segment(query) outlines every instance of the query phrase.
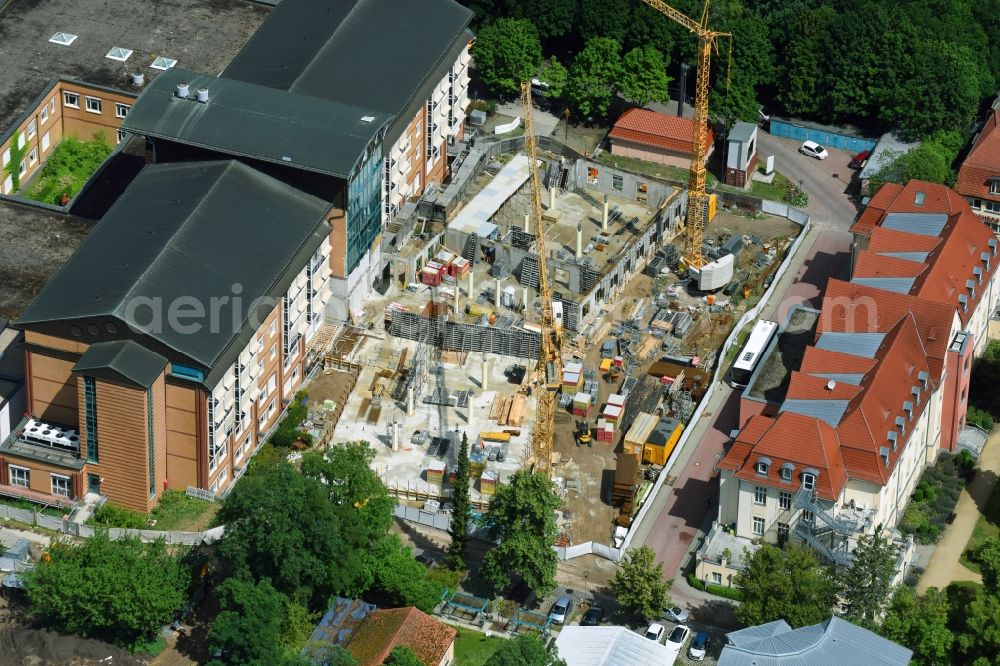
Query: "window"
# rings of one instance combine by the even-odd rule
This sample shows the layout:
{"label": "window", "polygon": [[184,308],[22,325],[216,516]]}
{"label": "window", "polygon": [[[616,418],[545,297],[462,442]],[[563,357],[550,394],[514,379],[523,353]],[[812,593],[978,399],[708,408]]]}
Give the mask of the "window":
{"label": "window", "polygon": [[612,188],[617,191],[623,191],[623,176],[616,174],[612,174]]}
{"label": "window", "polygon": [[269,357],[273,360],[276,356],[276,344],[272,344],[272,345],[269,352]]}
{"label": "window", "polygon": [[768,474],[769,464],[763,461],[756,464],[756,470],[757,474],[766,476]]}
{"label": "window", "polygon": [[30,152],[28,156],[28,163],[29,167],[33,166],[37,163],[38,159],[38,155],[37,148],[33,148]]}
{"label": "window", "polygon": [[414,135],[415,133],[415,138],[419,139],[421,137],[422,133],[422,121],[418,122],[415,128]]}
{"label": "window", "polygon": [[178,60],[165,57],[157,57],[150,66],[154,69],[164,71],[175,66]]}
{"label": "window", "polygon": [[71,481],[70,477],[55,474],[51,474],[51,494],[55,496],[66,497],[71,497]]}
{"label": "window", "polygon": [[102,111],[102,100],[99,98],[87,96],[86,99],[86,109],[88,112],[100,114]]}
{"label": "window", "polygon": [[752,531],[754,535],[761,536],[764,534],[765,528],[765,522],[764,518],[754,517],[752,527]]}
{"label": "window", "polygon": [[276,322],[272,321],[269,326],[268,333],[269,337],[271,337],[275,336],[276,330]]}
{"label": "window", "polygon": [[717,572],[712,572],[711,577],[712,583],[718,585],[722,584],[722,577],[721,573]]}
{"label": "window", "polygon": [[19,165],[19,175],[23,175],[26,171],[26,161],[22,160]]}
{"label": "window", "polygon": [[262,350],[264,345],[264,337],[265,336],[261,335],[257,338],[258,350],[258,351]]}
{"label": "window", "polygon": [[218,487],[220,488],[224,487],[228,479],[228,475],[229,471],[228,465],[224,466],[219,474],[217,481]]}
{"label": "window", "polygon": [[989,186],[989,192],[992,194],[1000,194],[1000,180],[995,179],[990,181]]}
{"label": "window", "polygon": [[49,105],[49,110],[50,114],[54,114],[56,111],[56,98],[54,97],[50,100]]}
{"label": "window", "polygon": [[802,487],[807,490],[813,490],[815,487],[816,478],[814,474],[810,473],[803,473],[802,478]]}
{"label": "window", "polygon": [[244,455],[249,448],[250,440],[250,435],[247,435],[241,445],[235,448],[234,453],[234,459],[237,463],[241,461]]}
{"label": "window", "polygon": [[801,516],[802,520],[807,523],[812,524],[815,518],[813,512],[809,510],[803,510]]}
{"label": "window", "polygon": [[129,135],[127,131],[120,129],[118,129],[116,133],[116,145],[120,144],[124,141],[126,141]]}
{"label": "window", "polygon": [[9,148],[4,150],[2,154],[2,158],[0,158],[0,167],[4,167],[9,163],[10,159],[10,152]]}
{"label": "window", "polygon": [[767,491],[765,487],[755,486],[754,503],[758,505],[766,505]]}
{"label": "window", "polygon": [[777,525],[777,534],[779,542],[783,543],[788,540],[789,532],[789,526],[787,523],[783,523],[779,522]]}
{"label": "window", "polygon": [[43,124],[47,122],[49,115],[49,109],[47,104],[41,108],[40,113],[40,124]]}
{"label": "window", "polygon": [[25,136],[23,133],[18,135],[18,148],[22,148],[25,146],[26,140]]}
{"label": "window", "polygon": [[30,485],[30,472],[28,468],[9,466],[10,480],[11,485],[28,488]]}
{"label": "window", "polygon": [[787,481],[792,481],[793,467],[789,464],[787,464],[781,468],[781,476],[782,480]]}
{"label": "window", "polygon": [[792,498],[791,493],[783,491],[779,492],[779,507],[782,511],[786,511],[791,509],[791,502]]}
{"label": "window", "polygon": [[27,139],[32,139],[36,135],[37,131],[37,125],[33,120],[27,127],[26,131],[27,135]]}
{"label": "window", "polygon": [[9,193],[13,191],[12,176],[8,175],[3,182],[3,193]]}
{"label": "window", "polygon": [[71,108],[79,109],[79,105],[80,97],[78,93],[68,91],[63,93],[64,99],[64,106]]}
{"label": "window", "polygon": [[297,382],[299,378],[299,369],[297,365],[293,370],[291,378],[293,383]]}
{"label": "window", "polygon": [[266,414],[262,410],[258,418],[258,429],[263,429],[264,425],[266,421]]}
{"label": "window", "polygon": [[116,101],[115,106],[115,114],[117,118],[125,118],[130,108],[130,105],[124,104]]}
{"label": "window", "polygon": [[91,463],[99,463],[98,448],[98,435],[96,419],[96,388],[94,378],[89,376],[84,376],[85,400],[85,425],[87,456],[87,461]]}
{"label": "window", "polygon": [[266,390],[266,394],[268,395],[273,392],[276,388],[277,384],[276,377],[276,373],[274,373],[268,378]]}
{"label": "window", "polygon": [[41,147],[43,152],[47,151],[50,146],[50,135],[48,131],[42,135],[41,140]]}
{"label": "window", "polygon": [[272,416],[276,410],[277,403],[276,399],[271,401],[270,405],[268,407],[268,412],[267,410],[268,417]]}
{"label": "window", "polygon": [[984,208],[989,212],[996,213],[1000,213],[1000,202],[985,201],[984,204]]}

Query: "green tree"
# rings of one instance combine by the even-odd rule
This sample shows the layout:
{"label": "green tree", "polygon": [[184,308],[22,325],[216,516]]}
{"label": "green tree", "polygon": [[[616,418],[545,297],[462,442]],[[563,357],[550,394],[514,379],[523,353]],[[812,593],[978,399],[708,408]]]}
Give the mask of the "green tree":
{"label": "green tree", "polygon": [[607,116],[622,70],[619,43],[612,39],[601,37],[597,37],[588,41],[584,49],[577,54],[569,71],[567,86],[568,98],[580,114],[587,117],[594,115],[603,117]]}
{"label": "green tree", "polygon": [[351,547],[352,537],[343,533],[338,510],[330,500],[331,489],[316,479],[303,476],[289,463],[281,461],[243,479],[226,499],[218,515],[219,522],[226,525],[226,536],[218,545],[219,556],[236,570],[246,570],[256,581],[269,577],[276,589],[289,595],[300,594],[313,599],[312,608],[323,605],[328,597],[356,585],[361,576],[360,557],[362,553]]}
{"label": "green tree", "polygon": [[522,81],[530,81],[542,61],[542,52],[537,29],[531,22],[525,19],[514,19],[502,18],[481,29],[477,36],[472,52],[479,78],[494,94],[501,95],[518,93]]}
{"label": "green tree", "polygon": [[459,570],[465,567],[464,560],[468,538],[468,530],[471,519],[471,506],[469,496],[469,451],[467,434],[463,432],[462,438],[457,460],[455,481],[452,485],[450,533],[451,539],[448,555],[449,566],[454,569]]}
{"label": "green tree", "polygon": [[213,650],[222,650],[229,663],[239,665],[261,665],[281,662],[284,651],[279,644],[279,637],[286,608],[286,599],[271,584],[266,577],[256,584],[247,578],[231,577],[218,586],[216,594],[219,600],[221,610],[213,622],[209,636],[209,643]]}
{"label": "green tree", "polygon": [[386,666],[426,666],[408,646],[399,645],[393,649],[383,663]]}
{"label": "green tree", "polygon": [[626,54],[622,61],[622,69],[618,87],[623,97],[637,106],[642,107],[651,102],[665,103],[669,101],[669,83],[671,79],[666,73],[666,63],[661,52],[651,46],[634,48]]}
{"label": "green tree", "polygon": [[949,184],[954,181],[954,173],[951,167],[952,156],[947,148],[934,141],[927,141],[903,154],[886,151],[876,172],[869,177],[868,185],[869,195],[873,196],[885,182],[904,184],[912,180],[919,180],[936,183]]}
{"label": "green tree", "polygon": [[611,589],[625,612],[635,617],[647,619],[659,616],[660,612],[668,605],[667,586],[663,579],[663,564],[655,561],[655,553],[647,546],[628,551],[611,582]]}
{"label": "green tree", "polygon": [[509,15],[529,21],[538,28],[539,33],[544,39],[561,37],[571,32],[576,16],[577,6],[577,0],[508,0],[508,9]]}
{"label": "green tree", "polygon": [[961,650],[963,658],[962,663],[971,663],[975,666],[996,664],[997,655],[1000,655],[1000,623],[996,622],[1000,615],[1000,596],[983,591],[980,591],[972,601],[964,608],[965,626],[958,635],[958,645]]}
{"label": "green tree", "polygon": [[29,151],[29,145],[27,141],[22,144],[21,140],[22,136],[19,130],[15,130],[10,137],[9,150],[9,162],[2,171],[10,176],[12,185],[12,192],[17,193],[20,188],[20,165]]}
{"label": "green tree", "polygon": [[557,531],[554,512],[562,503],[555,494],[551,482],[544,474],[535,474],[520,469],[510,479],[509,483],[500,485],[490,502],[485,519],[491,534],[501,542],[486,554],[481,569],[484,579],[499,590],[510,585],[512,573],[520,576],[528,587],[540,598],[555,588],[555,575],[558,559],[553,547]]}
{"label": "green tree", "polygon": [[153,639],[183,605],[189,576],[176,557],[171,555],[163,541],[146,543],[130,538],[112,542],[104,531],[78,545],[54,542],[49,551],[50,558],[41,561],[24,576],[31,617],[63,633],[92,637],[127,646]]}
{"label": "green tree", "polygon": [[566,662],[558,657],[558,653],[553,642],[549,652],[540,639],[532,635],[521,635],[514,639],[502,641],[497,649],[485,663],[485,666],[566,666]]}
{"label": "green tree", "polygon": [[913,666],[930,666],[949,663],[949,657],[954,638],[948,624],[948,600],[937,588],[931,588],[923,595],[919,595],[911,588],[901,585],[893,596],[885,618],[877,630],[881,635],[914,651]]}
{"label": "green tree", "polygon": [[539,76],[540,80],[546,83],[548,87],[545,91],[545,97],[552,99],[562,98],[565,93],[568,79],[568,70],[562,65],[558,59],[553,56],[549,60],[542,68]]}
{"label": "green tree", "polygon": [[810,10],[803,8],[797,13],[776,21],[777,25],[792,24],[796,28],[791,34],[791,39],[784,49],[775,45],[775,53],[784,53],[777,78],[783,82],[777,93],[778,100],[791,115],[816,116],[820,110],[822,84],[825,71],[825,55],[823,48],[832,25],[837,19],[837,11],[833,6],[824,5]]}
{"label": "green tree", "polygon": [[757,625],[782,618],[795,628],[817,623],[830,616],[837,596],[837,586],[834,578],[829,570],[821,566],[813,552],[801,546],[791,545],[781,549],[765,543],[754,554],[745,556],[746,568],[734,577],[735,586],[741,591],[741,602],[736,611],[737,617],[744,625]]}
{"label": "green tree", "polygon": [[341,527],[341,532],[349,547],[363,549],[386,534],[392,522],[395,501],[371,467],[375,454],[366,441],[337,444],[322,451],[308,451],[302,456],[301,471],[305,477],[321,481],[329,491],[329,496]]}
{"label": "green tree", "polygon": [[889,601],[896,558],[895,548],[886,539],[883,533],[882,525],[878,525],[873,533],[861,535],[853,552],[854,558],[846,575],[842,577],[843,587],[841,594],[843,602],[847,609],[845,616],[849,621],[871,629]]}
{"label": "green tree", "polygon": [[1000,595],[1000,538],[990,537],[979,544],[974,553],[975,561],[979,564],[985,590],[994,595]]}
{"label": "green tree", "polygon": [[604,37],[613,39],[619,43],[623,43],[630,28],[634,3],[629,0],[580,0],[579,36],[585,41],[598,37]]}
{"label": "green tree", "polygon": [[303,656],[310,666],[359,666],[360,662],[345,648],[322,640],[310,641],[306,643]]}
{"label": "green tree", "polygon": [[426,612],[431,612],[440,600],[443,586],[429,579],[426,567],[415,560],[411,549],[403,544],[396,535],[390,534],[381,539],[368,549],[363,559],[366,574],[363,578],[367,584],[353,591],[357,594],[364,593],[366,597],[381,606],[397,607],[402,606],[415,606]]}

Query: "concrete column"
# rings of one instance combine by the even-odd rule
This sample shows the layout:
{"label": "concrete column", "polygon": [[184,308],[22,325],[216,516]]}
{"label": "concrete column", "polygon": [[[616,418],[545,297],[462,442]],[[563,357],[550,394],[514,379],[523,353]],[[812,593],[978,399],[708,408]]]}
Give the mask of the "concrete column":
{"label": "concrete column", "polygon": [[488,381],[489,363],[484,354],[482,363],[481,386],[481,390],[484,392],[488,390]]}
{"label": "concrete column", "polygon": [[531,233],[531,217],[529,213],[524,214],[524,219],[523,228],[525,233]]}
{"label": "concrete column", "polygon": [[495,307],[498,308],[501,306],[501,292],[500,287],[501,281],[497,277],[495,287]]}
{"label": "concrete column", "polygon": [[474,301],[474,269],[470,267],[468,278],[468,289],[467,293],[468,303],[471,306]]}
{"label": "concrete column", "polygon": [[400,444],[400,438],[399,427],[397,423],[393,421],[390,426],[390,442],[392,451],[398,451]]}
{"label": "concrete column", "polygon": [[582,236],[583,232],[582,228],[582,224],[578,223],[577,227],[576,240],[576,249],[575,247],[576,258],[578,261],[582,259],[583,255]]}
{"label": "concrete column", "polygon": [[526,317],[529,306],[529,291],[528,287],[523,287],[523,304]]}
{"label": "concrete column", "polygon": [[549,189],[549,204],[548,208],[550,211],[555,210],[556,206],[556,189],[557,188],[553,187]]}
{"label": "concrete column", "polygon": [[407,416],[413,416],[415,412],[415,393],[414,388],[412,385],[407,388]]}
{"label": "concrete column", "polygon": [[470,426],[473,420],[474,406],[474,393],[470,392],[468,399],[467,410],[467,422]]}
{"label": "concrete column", "polygon": [[608,196],[604,195],[603,203],[603,207],[602,222],[601,227],[602,231],[607,231],[608,226],[609,214],[609,203]]}

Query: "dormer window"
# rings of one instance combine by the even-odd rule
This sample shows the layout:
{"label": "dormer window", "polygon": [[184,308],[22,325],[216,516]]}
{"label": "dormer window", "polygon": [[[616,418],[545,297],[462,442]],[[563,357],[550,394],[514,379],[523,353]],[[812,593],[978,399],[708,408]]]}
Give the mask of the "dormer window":
{"label": "dormer window", "polygon": [[1000,179],[991,179],[989,182],[989,192],[992,194],[1000,194]]}
{"label": "dormer window", "polygon": [[814,490],[816,483],[816,474],[809,472],[803,472],[801,479],[802,479],[802,488],[806,490]]}
{"label": "dormer window", "polygon": [[889,449],[886,447],[880,447],[880,457],[884,466],[888,467],[889,457]]}
{"label": "dormer window", "polygon": [[791,463],[784,463],[781,468],[781,479],[784,481],[791,481],[793,477],[794,467]]}
{"label": "dormer window", "polygon": [[924,390],[928,390],[929,377],[929,373],[926,371],[918,371],[918,379],[922,384]]}
{"label": "dormer window", "polygon": [[772,461],[769,458],[763,457],[757,461],[756,466],[756,471],[758,475],[767,476]]}

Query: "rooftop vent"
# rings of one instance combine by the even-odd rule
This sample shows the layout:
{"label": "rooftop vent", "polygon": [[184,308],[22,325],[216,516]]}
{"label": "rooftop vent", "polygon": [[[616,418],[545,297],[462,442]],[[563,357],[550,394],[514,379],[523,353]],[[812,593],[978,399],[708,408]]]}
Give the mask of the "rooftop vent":
{"label": "rooftop vent", "polygon": [[177,64],[177,60],[175,59],[164,57],[157,57],[150,66],[151,68],[163,71],[167,70],[173,67]]}
{"label": "rooftop vent", "polygon": [[968,307],[968,297],[964,294],[958,294],[958,301],[961,306],[963,311],[966,311]]}
{"label": "rooftop vent", "polygon": [[106,55],[105,57],[112,60],[123,62],[127,60],[133,54],[133,50],[120,47],[113,47]]}
{"label": "rooftop vent", "polygon": [[835,389],[837,385],[836,381],[833,379],[829,379],[827,383],[826,384],[826,388],[831,391]]}
{"label": "rooftop vent", "polygon": [[918,380],[922,382],[923,388],[926,390],[928,387],[929,373],[926,371],[918,371]]}
{"label": "rooftop vent", "polygon": [[178,83],[176,87],[176,96],[180,98],[184,98],[186,99],[189,95],[189,83]]}
{"label": "rooftop vent", "polygon": [[65,46],[69,46],[77,39],[77,35],[63,32],[56,32],[49,40],[49,42]]}
{"label": "rooftop vent", "polygon": [[136,72],[131,75],[131,80],[133,85],[137,87],[144,85],[145,81],[144,73],[140,72]]}
{"label": "rooftop vent", "polygon": [[375,120],[375,116],[370,115],[366,115],[362,117],[361,118],[361,122],[367,123],[371,123]]}
{"label": "rooftop vent", "polygon": [[904,411],[906,412],[910,420],[912,420],[914,412],[914,404],[910,401],[904,401],[903,406]]}
{"label": "rooftop vent", "polygon": [[925,201],[925,196],[926,196],[925,192],[921,191],[916,191],[914,199],[914,204],[918,206],[923,206]]}
{"label": "rooftop vent", "polygon": [[880,456],[882,460],[884,466],[888,466],[889,456],[889,449],[886,447],[880,447]]}
{"label": "rooftop vent", "polygon": [[204,87],[199,87],[196,92],[196,98],[199,103],[207,104],[209,100],[209,92],[208,88]]}
{"label": "rooftop vent", "polygon": [[973,273],[977,278],[977,284],[982,282],[983,271],[982,267],[978,266],[973,266]]}

